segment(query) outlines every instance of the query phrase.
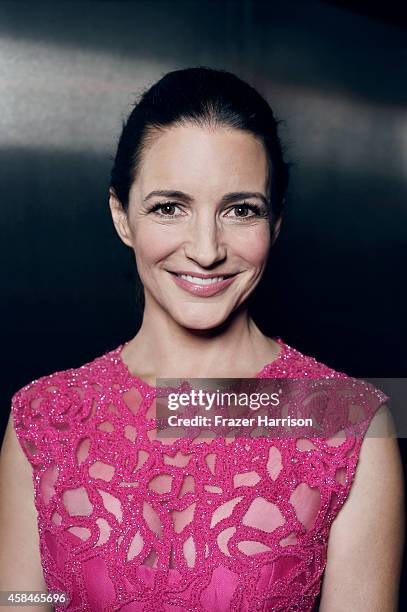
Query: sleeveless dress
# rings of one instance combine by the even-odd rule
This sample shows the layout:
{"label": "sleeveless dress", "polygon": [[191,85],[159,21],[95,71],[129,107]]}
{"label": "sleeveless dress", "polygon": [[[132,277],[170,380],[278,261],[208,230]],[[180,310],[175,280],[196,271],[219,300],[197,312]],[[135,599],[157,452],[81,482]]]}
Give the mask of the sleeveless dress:
{"label": "sleeveless dress", "polygon": [[[16,392],[12,399],[13,425],[23,450],[33,469],[34,500],[37,511],[43,574],[49,590],[67,593],[69,605],[55,605],[55,610],[103,612],[196,612],[309,611],[315,609],[327,558],[329,528],[349,495],[356,469],[363,437],[376,410],[390,398],[367,382],[352,378],[355,391],[363,397],[363,414],[357,436],[349,426],[341,439],[280,437],[217,439],[198,444],[187,438],[166,443],[151,436],[157,424],[149,415],[157,389],[131,374],[120,355],[125,343],[77,368],[56,372],[33,381]],[[258,374],[256,378],[351,378],[299,352],[277,337],[281,354]],[[350,427],[354,421],[349,414]]]}

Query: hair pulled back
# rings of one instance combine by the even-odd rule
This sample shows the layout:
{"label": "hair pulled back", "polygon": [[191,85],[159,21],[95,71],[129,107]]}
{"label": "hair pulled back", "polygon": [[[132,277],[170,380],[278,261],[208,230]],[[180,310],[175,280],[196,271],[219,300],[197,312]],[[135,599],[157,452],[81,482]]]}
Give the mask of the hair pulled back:
{"label": "hair pulled back", "polygon": [[271,216],[274,221],[281,216],[289,177],[289,165],[284,161],[282,147],[277,131],[278,123],[268,102],[250,85],[228,71],[199,66],[169,72],[142,94],[123,126],[118,145],[111,174],[110,184],[125,211],[128,210],[130,189],[138,173],[144,148],[160,131],[166,128],[191,124],[204,128],[215,129],[219,127],[233,128],[247,132],[260,140],[264,145],[268,161],[267,193]]}

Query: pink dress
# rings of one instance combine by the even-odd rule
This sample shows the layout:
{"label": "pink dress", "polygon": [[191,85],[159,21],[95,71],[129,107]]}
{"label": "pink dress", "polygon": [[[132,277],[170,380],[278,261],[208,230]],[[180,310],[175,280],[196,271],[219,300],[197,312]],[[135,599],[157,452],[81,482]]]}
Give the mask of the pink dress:
{"label": "pink dress", "polygon": [[[312,611],[317,599],[326,562],[329,528],[349,495],[363,438],[374,413],[389,397],[368,383],[354,379],[356,391],[368,392],[369,400],[363,403],[362,435],[354,435],[350,426],[342,439],[269,437],[224,439],[195,443],[188,437],[169,444],[151,437],[157,423],[148,414],[157,390],[130,373],[120,356],[123,344],[83,366],[49,374],[33,381],[15,393],[12,400],[13,423],[22,448],[33,469],[34,498],[37,511],[43,572],[48,588],[68,594],[69,606],[56,605],[55,610],[106,612],[193,612]],[[351,378],[309,357],[276,338],[281,348],[279,358],[264,367],[256,378]]]}

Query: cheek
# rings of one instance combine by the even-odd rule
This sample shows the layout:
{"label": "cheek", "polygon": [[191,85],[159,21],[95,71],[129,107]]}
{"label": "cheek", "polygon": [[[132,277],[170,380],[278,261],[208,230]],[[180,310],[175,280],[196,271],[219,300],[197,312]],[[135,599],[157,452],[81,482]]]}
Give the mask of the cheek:
{"label": "cheek", "polygon": [[[139,223],[135,232],[133,245],[139,271],[163,260],[178,250],[183,242],[180,227],[171,227],[145,223]],[[267,223],[247,228],[231,228],[224,237],[229,256],[238,257],[256,267],[261,267],[266,261],[270,247],[270,230]]]}
{"label": "cheek", "polygon": [[177,231],[169,231],[169,228],[153,224],[140,224],[134,234],[134,240],[133,245],[137,261],[139,266],[158,262],[166,257],[174,251],[179,245],[179,230],[177,235]]}
{"label": "cheek", "polygon": [[246,261],[255,266],[261,266],[267,258],[270,247],[270,232],[268,227],[262,225],[251,228],[242,228],[245,230],[240,232],[235,232],[232,248],[236,254]]}

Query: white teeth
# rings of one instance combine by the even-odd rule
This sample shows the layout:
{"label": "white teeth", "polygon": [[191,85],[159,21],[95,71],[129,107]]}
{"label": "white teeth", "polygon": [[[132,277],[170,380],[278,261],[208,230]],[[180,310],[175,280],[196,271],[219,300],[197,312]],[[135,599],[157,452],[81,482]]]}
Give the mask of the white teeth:
{"label": "white teeth", "polygon": [[192,283],[197,284],[206,285],[213,284],[217,282],[219,282],[225,279],[223,276],[210,278],[203,278],[191,276],[189,275],[179,274],[178,276]]}

